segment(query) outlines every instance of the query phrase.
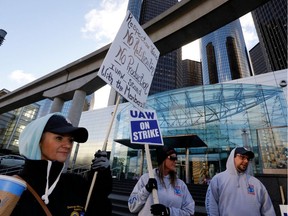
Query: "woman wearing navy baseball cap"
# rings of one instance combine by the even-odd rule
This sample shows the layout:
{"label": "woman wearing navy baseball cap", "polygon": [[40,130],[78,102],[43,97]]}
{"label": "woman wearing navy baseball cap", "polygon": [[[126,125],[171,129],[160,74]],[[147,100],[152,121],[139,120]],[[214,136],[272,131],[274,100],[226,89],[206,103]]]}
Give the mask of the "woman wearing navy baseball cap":
{"label": "woman wearing navy baseball cap", "polygon": [[[108,197],[112,189],[112,180],[109,163],[106,152],[99,151],[95,154],[95,158],[92,162],[91,168],[88,172],[86,177],[71,173],[64,172],[65,162],[71,153],[74,142],[85,143],[88,138],[88,132],[86,128],[80,127],[74,127],[69,120],[60,113],[53,113],[33,121],[25,127],[19,138],[19,152],[26,158],[23,170],[17,176],[26,181],[26,183],[34,189],[35,195],[29,190],[24,191],[11,216],[43,215],[64,216],[77,215],[81,216],[94,215],[111,215],[111,203]],[[97,178],[88,207],[85,210],[85,206],[91,181],[95,171],[98,171]],[[37,197],[39,198],[37,203]]]}

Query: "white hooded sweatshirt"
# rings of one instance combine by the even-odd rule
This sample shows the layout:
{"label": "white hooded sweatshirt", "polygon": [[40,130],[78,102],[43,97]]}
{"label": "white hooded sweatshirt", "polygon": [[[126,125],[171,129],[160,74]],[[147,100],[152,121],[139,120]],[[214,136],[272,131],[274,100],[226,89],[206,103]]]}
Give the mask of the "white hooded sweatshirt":
{"label": "white hooded sweatshirt", "polygon": [[268,193],[264,185],[256,178],[248,174],[250,167],[250,163],[245,173],[238,173],[235,167],[234,162],[234,155],[235,149],[233,149],[230,154],[227,161],[226,165],[227,169],[225,171],[218,174],[213,177],[209,185],[206,195],[206,199],[205,203],[208,216],[275,216],[275,212],[270,198]]}
{"label": "white hooded sweatshirt", "polygon": [[[170,209],[170,216],[189,216],[194,215],[195,207],[195,203],[185,183],[181,179],[177,178],[175,189],[170,183],[170,179],[169,175],[164,177],[164,181],[165,187],[161,184],[158,175],[157,169],[153,169],[154,175],[157,182],[158,190],[157,190],[159,202],[164,205]],[[145,172],[140,178],[134,188],[128,200],[128,205],[130,212],[134,213],[138,213],[138,216],[152,216],[150,209],[153,202],[152,193],[148,192],[145,187],[149,179],[149,174]]]}

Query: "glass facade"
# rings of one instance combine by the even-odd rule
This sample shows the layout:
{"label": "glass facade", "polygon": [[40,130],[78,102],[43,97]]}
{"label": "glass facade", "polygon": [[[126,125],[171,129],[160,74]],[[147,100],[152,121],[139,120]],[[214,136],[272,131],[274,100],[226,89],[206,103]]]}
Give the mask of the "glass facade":
{"label": "glass facade", "polygon": [[[113,106],[108,106],[110,107],[100,109],[82,112],[81,118],[79,124],[80,127],[85,127],[89,132],[89,137],[87,143],[81,143],[78,147],[77,143],[72,151],[71,160],[72,165],[76,164],[77,167],[89,166],[93,158],[96,151],[100,149],[101,150],[107,135],[109,126],[111,122],[113,112],[115,111]],[[113,141],[115,124],[114,123],[109,134],[108,140],[107,151],[112,152],[112,143]],[[123,104],[119,104],[118,111],[119,113],[123,107],[127,106],[127,102]]]}
{"label": "glass facade", "polygon": [[245,77],[250,76],[250,70],[247,56],[247,52],[243,35],[239,19],[238,19],[207,35],[200,39],[201,56],[202,60],[202,65],[203,81],[204,85],[209,84],[213,84],[241,78]]}
{"label": "glass facade", "polygon": [[286,173],[284,172],[287,168],[288,149],[287,142],[287,127],[271,127],[269,128],[262,128],[257,130],[258,141],[259,145],[260,157],[259,156],[260,163],[262,166],[263,172],[271,174],[275,173],[284,174]]}
{"label": "glass facade", "polygon": [[18,148],[19,144],[19,136],[28,123],[37,118],[38,113],[40,105],[36,103],[34,103],[29,105],[22,107],[1,115],[0,118],[0,128],[1,128],[2,120],[6,119],[5,120],[5,128],[1,129],[0,131],[0,142],[1,140],[0,150],[9,150],[17,155],[19,152]]}
{"label": "glass facade", "polygon": [[[258,173],[262,173],[263,167],[259,160],[261,153],[258,146],[257,131],[261,128],[272,128],[282,126],[287,129],[287,103],[281,88],[269,86],[246,84],[216,84],[214,85],[185,88],[156,94],[149,97],[147,101],[147,108],[155,110],[157,113],[158,120],[163,137],[170,136],[196,134],[209,147],[189,148],[189,160],[193,162],[191,169],[198,170],[198,179],[200,174],[205,169],[204,173],[208,172],[211,164],[213,165],[214,172],[224,170],[227,157],[230,152],[234,147],[247,145],[258,155],[254,165],[254,171]],[[129,139],[130,129],[128,111],[133,106],[129,105],[118,114],[117,123],[117,133],[115,133],[115,139]],[[132,173],[127,176],[133,176],[133,173],[139,171],[140,158],[138,149],[125,149],[124,147],[127,160],[130,164],[125,164],[128,168],[127,173]],[[185,158],[184,149],[178,149],[180,161],[184,164]],[[282,138],[281,148],[287,145],[287,137]],[[243,131],[247,132],[247,142],[243,137]],[[121,148],[118,143],[114,143],[113,148]],[[270,140],[272,145],[275,143]],[[197,179],[194,175],[193,180]]]}
{"label": "glass facade", "polygon": [[[279,149],[279,152],[283,152],[283,148],[287,147],[287,134],[283,133],[287,128],[287,102],[282,90],[280,87],[260,85],[261,84],[226,83],[228,84],[217,84],[204,86],[190,87],[168,91],[149,96],[147,102],[147,109],[152,109],[156,111],[159,125],[163,137],[178,135],[197,135],[208,147],[197,147],[189,148],[189,162],[194,181],[197,183],[201,176],[205,175],[209,171],[214,174],[225,169],[226,161],[229,154],[232,149],[237,146],[247,146],[253,149],[256,154],[254,169],[254,173],[262,173],[267,163],[263,154],[273,154],[274,149]],[[109,137],[108,145],[111,152],[111,158],[113,175],[118,176],[123,172],[127,178],[131,178],[142,173],[141,159],[143,156],[141,150],[129,148],[124,145],[117,142],[112,141],[116,139],[126,139],[130,140],[130,128],[129,111],[132,106],[130,103],[124,103],[119,106],[113,127]],[[79,126],[87,127],[89,134],[89,139],[87,143],[80,145],[77,161],[77,165],[83,161],[90,164],[96,150],[101,149],[106,131],[110,122],[113,106],[106,108],[87,112],[83,112]],[[178,167],[180,176],[183,176],[185,161],[185,149],[177,149],[179,156]],[[259,138],[259,133],[261,137],[265,136],[275,140],[275,144],[269,141],[269,146]],[[271,131],[260,129],[268,128],[274,130],[282,126],[282,133],[278,132],[271,136]],[[287,157],[284,163],[287,169]],[[261,146],[266,146],[265,152]],[[244,130],[246,138],[244,140]],[[144,170],[146,168],[144,160]],[[155,158],[151,160],[156,162]],[[153,150],[151,154],[153,158]]]}

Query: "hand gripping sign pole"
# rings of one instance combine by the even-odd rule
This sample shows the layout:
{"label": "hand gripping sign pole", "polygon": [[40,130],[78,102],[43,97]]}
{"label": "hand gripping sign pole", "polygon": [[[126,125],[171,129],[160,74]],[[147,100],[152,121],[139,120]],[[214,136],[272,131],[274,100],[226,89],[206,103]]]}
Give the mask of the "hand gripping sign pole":
{"label": "hand gripping sign pole", "polygon": [[[108,129],[104,143],[102,149],[102,151],[106,151],[109,137],[113,124],[116,114],[120,100],[120,95],[118,95],[117,100],[112,117],[109,128]],[[93,177],[89,191],[88,196],[86,201],[85,210],[86,212],[88,207],[88,206],[91,196],[96,180],[98,172],[96,171],[95,170]]]}
{"label": "hand gripping sign pole", "polygon": [[[150,153],[149,146],[148,144],[144,144],[145,148],[147,162],[149,177],[150,178],[154,178],[154,175],[152,167],[151,157]],[[153,188],[152,192],[153,202],[155,204],[159,204],[158,194],[156,189]]]}

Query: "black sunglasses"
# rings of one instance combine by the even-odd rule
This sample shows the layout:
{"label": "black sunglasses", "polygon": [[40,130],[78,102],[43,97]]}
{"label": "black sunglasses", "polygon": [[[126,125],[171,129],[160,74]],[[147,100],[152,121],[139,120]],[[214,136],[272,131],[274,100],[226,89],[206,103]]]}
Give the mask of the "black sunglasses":
{"label": "black sunglasses", "polygon": [[177,156],[173,156],[169,155],[168,158],[169,159],[172,161],[176,161],[177,160]]}

